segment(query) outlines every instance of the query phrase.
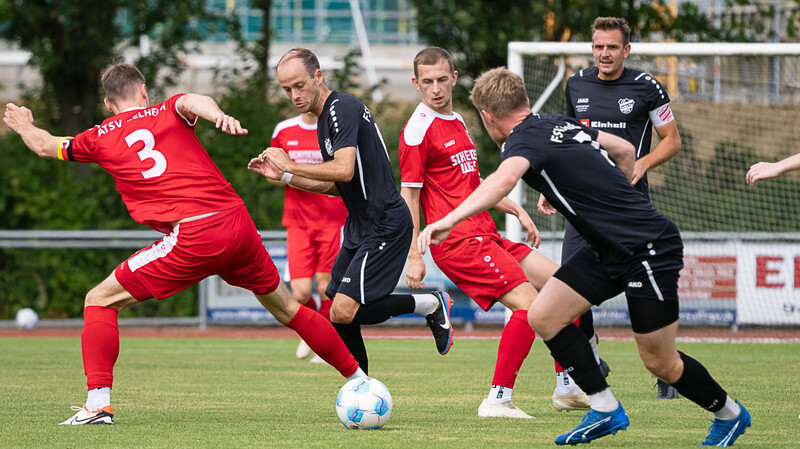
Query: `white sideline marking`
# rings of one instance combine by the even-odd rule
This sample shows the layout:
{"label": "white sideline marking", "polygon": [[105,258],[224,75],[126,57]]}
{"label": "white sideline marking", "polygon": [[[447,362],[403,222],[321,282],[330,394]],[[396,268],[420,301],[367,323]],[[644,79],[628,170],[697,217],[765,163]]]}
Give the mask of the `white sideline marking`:
{"label": "white sideline marking", "polygon": [[[800,338],[753,338],[749,337],[735,338],[709,337],[678,337],[676,341],[684,343],[722,343],[745,344],[751,343],[766,344],[795,344],[800,343]],[[373,335],[366,334],[364,337],[368,339],[407,340],[427,340],[432,338],[428,335],[393,335],[389,336]],[[497,336],[472,336],[454,337],[455,340],[500,340],[499,332]],[[603,337],[601,332],[601,341],[633,341],[634,338]]]}

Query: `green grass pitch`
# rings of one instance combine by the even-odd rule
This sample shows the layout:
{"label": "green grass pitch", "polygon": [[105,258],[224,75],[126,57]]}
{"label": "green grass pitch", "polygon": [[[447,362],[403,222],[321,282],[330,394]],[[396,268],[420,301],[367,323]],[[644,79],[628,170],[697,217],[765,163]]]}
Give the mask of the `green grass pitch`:
{"label": "green grass pitch", "polygon": [[[335,396],[343,380],[329,365],[313,365],[293,357],[297,339],[122,339],[112,398],[117,422],[112,426],[56,426],[72,414],[68,406],[84,404],[85,387],[79,338],[0,338],[0,447],[5,448],[383,448],[469,448],[554,447],[553,438],[578,424],[582,413],[556,413],[549,403],[554,386],[553,366],[545,347],[538,339],[517,380],[513,401],[537,419],[531,420],[477,419],[477,407],[489,390],[498,340],[457,340],[449,355],[439,356],[430,340],[368,340],[372,375],[387,384],[395,400],[393,414],[386,428],[376,431],[347,430],[339,423],[334,410]],[[753,426],[736,443],[737,447],[800,447],[800,351],[797,344],[741,344],[679,343],[679,348],[703,362],[726,389],[747,406],[752,415]],[[665,401],[655,400],[654,379],[644,370],[631,341],[602,341],[600,354],[611,364],[611,388],[624,405],[632,423],[627,431],[592,442],[592,447],[662,448],[667,447],[695,447],[707,436],[710,415],[685,399]]]}

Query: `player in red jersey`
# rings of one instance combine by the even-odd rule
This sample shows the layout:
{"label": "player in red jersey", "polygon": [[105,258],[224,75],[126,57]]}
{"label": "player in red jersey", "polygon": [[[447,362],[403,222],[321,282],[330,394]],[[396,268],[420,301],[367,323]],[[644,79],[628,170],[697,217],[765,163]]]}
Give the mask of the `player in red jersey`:
{"label": "player in red jersey", "polygon": [[[454,228],[450,239],[437,246],[431,246],[431,253],[438,267],[483,309],[488,310],[498,301],[513,312],[502,333],[492,385],[488,396],[477,409],[479,417],[532,418],[511,402],[512,392],[519,369],[529,352],[535,336],[527,321],[527,311],[540,288],[559,266],[526,245],[501,238],[489,213],[485,211],[466,220]],[[415,243],[420,229],[419,211],[421,203],[426,222],[432,223],[447,215],[481,184],[477,163],[477,154],[463,119],[452,107],[452,90],[458,75],[448,52],[438,47],[428,47],[418,53],[414,60],[414,85],[422,93],[422,101],[406,124],[400,137],[399,156],[401,171],[401,192],[411,211],[414,224],[414,238],[409,252],[406,282],[411,289],[424,287],[425,265]],[[516,215],[528,232],[528,240],[538,247],[539,234],[530,218],[523,208],[505,198],[495,206],[502,211]]]}
{"label": "player in red jersey", "polygon": [[[285,192],[282,225],[287,228],[287,267],[293,296],[299,303],[319,312],[330,321],[330,309],[332,302],[324,293],[331,280],[331,268],[341,245],[341,233],[347,217],[347,211],[340,197],[325,195],[291,187],[287,183],[267,178],[270,183],[286,187]],[[323,162],[317,140],[317,120],[312,114],[306,113],[280,122],[275,128],[270,147],[282,148],[293,162],[318,164]],[[297,358],[304,359],[313,354],[308,344],[301,340],[296,352]],[[316,281],[319,303],[312,296],[312,278]],[[316,354],[311,360],[312,363],[324,363]]]}
{"label": "player in red jersey", "polygon": [[218,274],[230,284],[250,289],[279,322],[294,330],[324,359],[348,379],[365,375],[329,322],[296,302],[283,284],[242,201],[217,168],[196,137],[194,130],[198,117],[211,121],[222,131],[232,135],[246,134],[238,120],[225,114],[210,97],[192,94],[175,95],[162,104],[150,106],[143,75],[133,65],[117,64],[107,68],[102,75],[106,109],[115,114],[102,123],[73,137],[57,137],[35,126],[31,110],[8,103],[3,121],[21,136],[26,145],[40,157],[99,164],[113,176],[118,190],[132,217],[137,221],[167,234],[163,239],[138,252],[122,263],[102,282],[88,293],[85,299],[82,351],[88,390],[86,405],[72,408],[78,412],[62,425],[112,424],[114,420],[110,399],[114,365],[119,352],[118,311],[153,297],[161,300],[198,282],[209,275]]}

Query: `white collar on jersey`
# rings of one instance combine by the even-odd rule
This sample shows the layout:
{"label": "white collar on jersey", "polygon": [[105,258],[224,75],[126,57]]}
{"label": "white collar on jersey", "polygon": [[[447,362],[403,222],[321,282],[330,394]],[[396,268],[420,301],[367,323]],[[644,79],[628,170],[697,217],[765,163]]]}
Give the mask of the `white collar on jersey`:
{"label": "white collar on jersey", "polygon": [[444,120],[457,120],[460,116],[454,111],[449,115],[442,114],[434,110],[424,103],[420,102],[418,107],[418,111],[421,108],[425,110],[428,113],[435,117],[440,118]]}

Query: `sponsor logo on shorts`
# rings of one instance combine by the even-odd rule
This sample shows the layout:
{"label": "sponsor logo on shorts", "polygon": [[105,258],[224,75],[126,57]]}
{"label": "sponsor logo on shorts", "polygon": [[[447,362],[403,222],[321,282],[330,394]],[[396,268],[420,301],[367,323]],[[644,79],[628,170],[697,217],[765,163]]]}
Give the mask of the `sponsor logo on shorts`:
{"label": "sponsor logo on shorts", "polygon": [[642,282],[638,281],[632,281],[628,283],[628,287],[631,288],[642,288],[643,284]]}

